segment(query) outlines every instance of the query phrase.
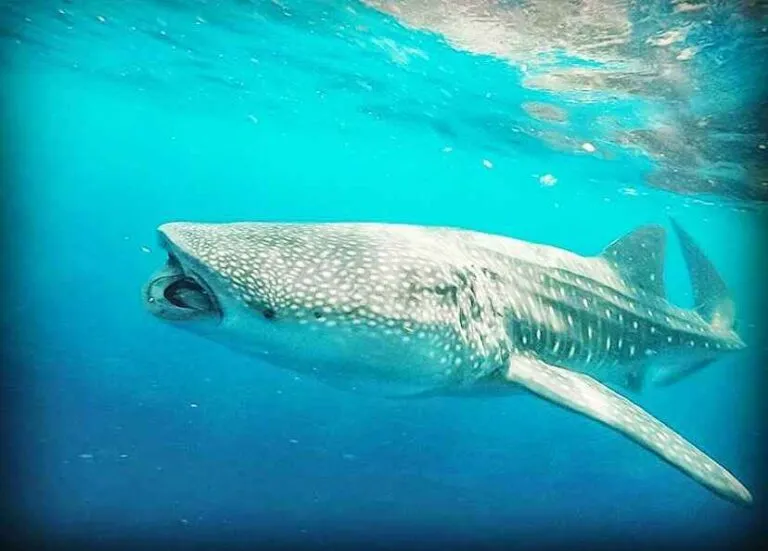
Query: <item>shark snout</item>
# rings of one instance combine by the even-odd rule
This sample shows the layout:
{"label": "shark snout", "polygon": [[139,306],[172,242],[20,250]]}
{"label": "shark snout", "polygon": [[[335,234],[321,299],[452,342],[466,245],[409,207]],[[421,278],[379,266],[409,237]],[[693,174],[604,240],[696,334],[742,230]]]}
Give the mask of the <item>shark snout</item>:
{"label": "shark snout", "polygon": [[177,244],[178,234],[174,229],[175,224],[167,224],[158,228],[160,244],[166,249],[168,255],[165,265],[152,274],[144,286],[142,293],[145,306],[155,316],[166,320],[181,321],[205,318],[221,318],[222,311],[214,292],[197,270],[186,260],[186,256]]}
{"label": "shark snout", "polygon": [[206,239],[207,230],[210,225],[201,223],[183,222],[171,222],[160,225],[157,229],[158,239],[161,245],[167,250],[175,250],[179,252],[185,251],[189,252],[200,246]]}

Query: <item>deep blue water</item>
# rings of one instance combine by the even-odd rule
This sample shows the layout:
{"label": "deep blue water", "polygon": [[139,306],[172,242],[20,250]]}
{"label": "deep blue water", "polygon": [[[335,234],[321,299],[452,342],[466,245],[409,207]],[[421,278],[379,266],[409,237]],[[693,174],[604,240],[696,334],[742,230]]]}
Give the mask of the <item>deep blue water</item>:
{"label": "deep blue water", "polygon": [[[716,10],[669,15],[673,4],[628,5],[626,17],[635,23],[626,48],[596,60],[563,48],[543,56],[478,51],[439,25],[430,30],[413,18],[353,2],[52,1],[2,2],[3,135],[7,294],[3,307],[4,366],[9,418],[7,458],[12,468],[14,528],[50,538],[108,542],[153,540],[326,543],[339,540],[375,543],[508,541],[531,547],[587,541],[607,544],[734,541],[753,529],[766,498],[761,481],[764,435],[759,407],[766,313],[765,266],[766,135],[756,119],[764,87],[756,56],[766,48],[765,17],[722,2]],[[646,451],[590,421],[526,395],[500,399],[399,401],[348,394],[257,362],[149,317],[141,302],[140,285],[164,259],[155,242],[155,226],[173,220],[381,221],[460,226],[560,246],[588,256],[643,223],[667,223],[671,215],[696,237],[732,290],[746,349],[669,388],[648,390],[635,399],[737,475],[756,495],[752,511],[722,501]],[[690,17],[687,40],[699,50],[689,62],[664,59],[646,42],[680,23],[673,17]],[[575,67],[598,66],[622,74],[601,84],[533,85],[530,79]],[[673,302],[690,306],[691,294],[679,248],[670,235],[666,284]],[[662,83],[671,66],[685,75]],[[545,117],[532,104],[550,106]]]}

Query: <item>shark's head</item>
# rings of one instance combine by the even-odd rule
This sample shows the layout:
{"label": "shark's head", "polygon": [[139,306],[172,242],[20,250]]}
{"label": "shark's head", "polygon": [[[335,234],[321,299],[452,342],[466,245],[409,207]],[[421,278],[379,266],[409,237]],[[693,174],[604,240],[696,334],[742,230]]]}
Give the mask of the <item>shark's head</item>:
{"label": "shark's head", "polygon": [[376,392],[391,382],[386,392],[410,392],[437,384],[455,372],[445,367],[463,352],[450,329],[453,318],[452,309],[441,294],[426,294],[417,304],[409,289],[420,282],[402,278],[399,271],[409,259],[395,248],[377,251],[373,237],[379,230],[364,231],[356,226],[252,223],[206,224],[181,222],[159,226],[159,242],[169,255],[165,266],[149,278],[143,289],[144,303],[150,312],[160,318],[242,352],[264,356],[269,363],[299,371],[304,370],[341,386],[357,386],[372,380]]}
{"label": "shark's head", "polygon": [[[149,311],[159,318],[242,351],[268,355],[276,363],[293,363],[309,360],[317,363],[321,357],[332,363],[343,359],[349,348],[357,343],[364,348],[363,339],[376,339],[374,328],[365,334],[357,330],[358,340],[350,339],[350,332],[360,328],[360,308],[353,307],[350,280],[353,276],[351,265],[359,261],[357,245],[339,241],[296,224],[243,223],[215,224],[176,222],[158,227],[159,242],[168,254],[165,266],[150,277],[143,290],[144,302]],[[325,257],[334,252],[347,252],[345,263],[334,267]]]}
{"label": "shark's head", "polygon": [[167,251],[167,263],[151,276],[143,289],[144,302],[150,312],[161,319],[182,324],[190,329],[207,332],[247,317],[250,323],[259,315],[267,323],[275,318],[280,296],[279,263],[269,239],[259,240],[259,235],[266,237],[268,229],[265,224],[262,232],[248,226],[187,223],[169,223],[158,227],[159,244]]}

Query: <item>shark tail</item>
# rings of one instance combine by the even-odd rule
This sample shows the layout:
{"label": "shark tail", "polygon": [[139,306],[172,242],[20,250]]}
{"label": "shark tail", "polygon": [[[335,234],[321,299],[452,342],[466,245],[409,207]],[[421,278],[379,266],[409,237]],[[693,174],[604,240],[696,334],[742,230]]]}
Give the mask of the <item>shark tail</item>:
{"label": "shark tail", "polygon": [[725,284],[713,265],[689,234],[676,222],[672,220],[672,225],[680,241],[683,253],[692,283],[695,305],[693,309],[717,331],[723,333],[731,332],[734,328],[735,318],[735,305]]}

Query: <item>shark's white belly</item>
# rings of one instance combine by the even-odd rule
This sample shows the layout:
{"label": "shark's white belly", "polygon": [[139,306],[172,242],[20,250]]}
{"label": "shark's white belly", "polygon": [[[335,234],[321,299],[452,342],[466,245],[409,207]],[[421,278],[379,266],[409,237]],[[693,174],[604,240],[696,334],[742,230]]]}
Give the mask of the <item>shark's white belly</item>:
{"label": "shark's white belly", "polygon": [[218,341],[222,333],[228,335],[225,344],[242,352],[259,358],[268,363],[297,373],[315,378],[335,387],[370,394],[386,396],[407,396],[470,383],[494,368],[487,359],[471,353],[456,335],[448,336],[449,330],[429,332],[420,328],[406,334],[385,328],[372,328],[363,323],[352,323],[330,327],[280,324],[272,333],[260,320],[252,320],[246,317],[232,317],[225,331],[218,331]]}

